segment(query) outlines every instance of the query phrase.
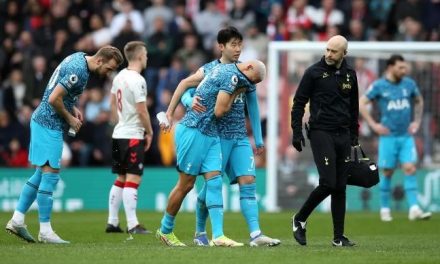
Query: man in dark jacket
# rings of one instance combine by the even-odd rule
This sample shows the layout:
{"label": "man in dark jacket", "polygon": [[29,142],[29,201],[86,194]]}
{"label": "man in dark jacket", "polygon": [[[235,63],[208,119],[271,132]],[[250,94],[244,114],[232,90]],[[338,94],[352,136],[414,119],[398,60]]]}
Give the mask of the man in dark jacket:
{"label": "man in dark jacket", "polygon": [[319,184],[312,192],[300,210],[292,219],[293,236],[300,245],[306,245],[306,220],[318,204],[331,194],[331,207],[334,231],[333,246],[351,246],[356,245],[344,236],[344,222],[346,207],[346,160],[350,158],[351,146],[358,145],[358,123],[359,107],[357,77],[355,71],[348,66],[344,58],[347,53],[347,40],[341,36],[334,36],[327,43],[325,54],[321,60],[307,69],[300,83],[294,99],[291,115],[291,123],[293,131],[292,145],[300,152],[305,145],[305,141],[302,130],[302,121],[305,106],[310,100],[310,113],[309,126],[306,125],[307,136],[310,140],[313,154],[319,175]]}

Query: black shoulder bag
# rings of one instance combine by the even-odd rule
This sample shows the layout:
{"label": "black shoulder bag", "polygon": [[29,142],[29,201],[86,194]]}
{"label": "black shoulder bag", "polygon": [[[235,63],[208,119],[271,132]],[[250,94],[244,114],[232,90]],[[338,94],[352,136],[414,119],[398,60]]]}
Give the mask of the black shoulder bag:
{"label": "black shoulder bag", "polygon": [[[365,154],[360,145],[352,147],[352,155],[350,161],[348,161],[347,174],[348,174],[347,179],[347,184],[367,188],[369,188],[379,183],[379,170],[377,164],[368,157]],[[360,157],[359,152],[361,155]]]}

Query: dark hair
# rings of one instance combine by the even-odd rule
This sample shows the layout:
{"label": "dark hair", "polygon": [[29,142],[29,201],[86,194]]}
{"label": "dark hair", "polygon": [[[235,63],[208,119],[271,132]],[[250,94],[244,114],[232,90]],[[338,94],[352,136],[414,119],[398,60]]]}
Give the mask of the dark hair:
{"label": "dark hair", "polygon": [[393,65],[398,61],[405,61],[402,55],[398,54],[395,54],[391,55],[389,59],[386,62],[387,67]]}
{"label": "dark hair", "polygon": [[218,44],[222,44],[224,45],[233,39],[237,39],[241,41],[243,40],[243,36],[242,35],[238,30],[237,28],[230,26],[220,30],[217,35],[217,40]]}
{"label": "dark hair", "polygon": [[144,42],[140,41],[130,41],[132,42],[128,42],[124,47],[124,54],[127,60],[128,61],[129,61],[133,60],[137,52],[141,50],[142,48],[146,48],[146,44]]}

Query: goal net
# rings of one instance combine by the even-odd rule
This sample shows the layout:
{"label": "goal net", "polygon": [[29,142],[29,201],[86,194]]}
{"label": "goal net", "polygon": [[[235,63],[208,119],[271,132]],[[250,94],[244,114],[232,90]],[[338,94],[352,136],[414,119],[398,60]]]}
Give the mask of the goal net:
{"label": "goal net", "polygon": [[[326,44],[321,42],[271,42],[269,46],[267,92],[267,127],[266,144],[267,158],[266,199],[265,206],[268,211],[274,211],[300,207],[305,200],[318,183],[318,177],[311,152],[309,143],[306,139],[307,146],[299,156],[291,144],[290,112],[294,95],[305,69],[317,61],[323,56]],[[347,60],[357,73],[360,95],[362,95],[371,83],[383,74],[386,59],[392,54],[402,54],[409,66],[409,76],[416,80],[425,102],[423,123],[417,137],[417,143],[421,165],[429,166],[439,161],[440,151],[435,151],[439,144],[436,137],[437,129],[436,125],[440,114],[439,102],[440,96],[440,43],[425,42],[349,42]],[[356,194],[347,193],[348,209],[374,209],[376,203],[371,199],[379,199],[375,193],[376,187],[371,190],[362,190],[358,189]],[[370,156],[375,157],[377,150],[376,136],[361,119],[360,126],[360,141]],[[329,206],[328,202],[323,204],[321,209],[325,211]],[[374,115],[377,110],[373,104],[371,110]],[[308,120],[307,109],[304,120]],[[348,200],[350,195],[354,195],[353,199]],[[395,199],[399,202],[397,193]]]}

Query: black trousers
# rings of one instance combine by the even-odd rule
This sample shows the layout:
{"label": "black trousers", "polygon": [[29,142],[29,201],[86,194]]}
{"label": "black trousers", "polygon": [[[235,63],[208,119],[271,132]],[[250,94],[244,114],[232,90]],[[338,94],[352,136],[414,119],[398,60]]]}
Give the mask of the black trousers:
{"label": "black trousers", "polygon": [[336,239],[344,234],[344,225],[346,206],[346,187],[347,177],[346,173],[347,165],[345,160],[350,158],[351,144],[349,131],[330,131],[312,130],[310,133],[310,139],[314,160],[318,170],[319,176],[319,184],[312,192],[300,210],[296,215],[296,220],[304,222],[318,205],[327,197],[331,194],[331,208],[334,233]]}

